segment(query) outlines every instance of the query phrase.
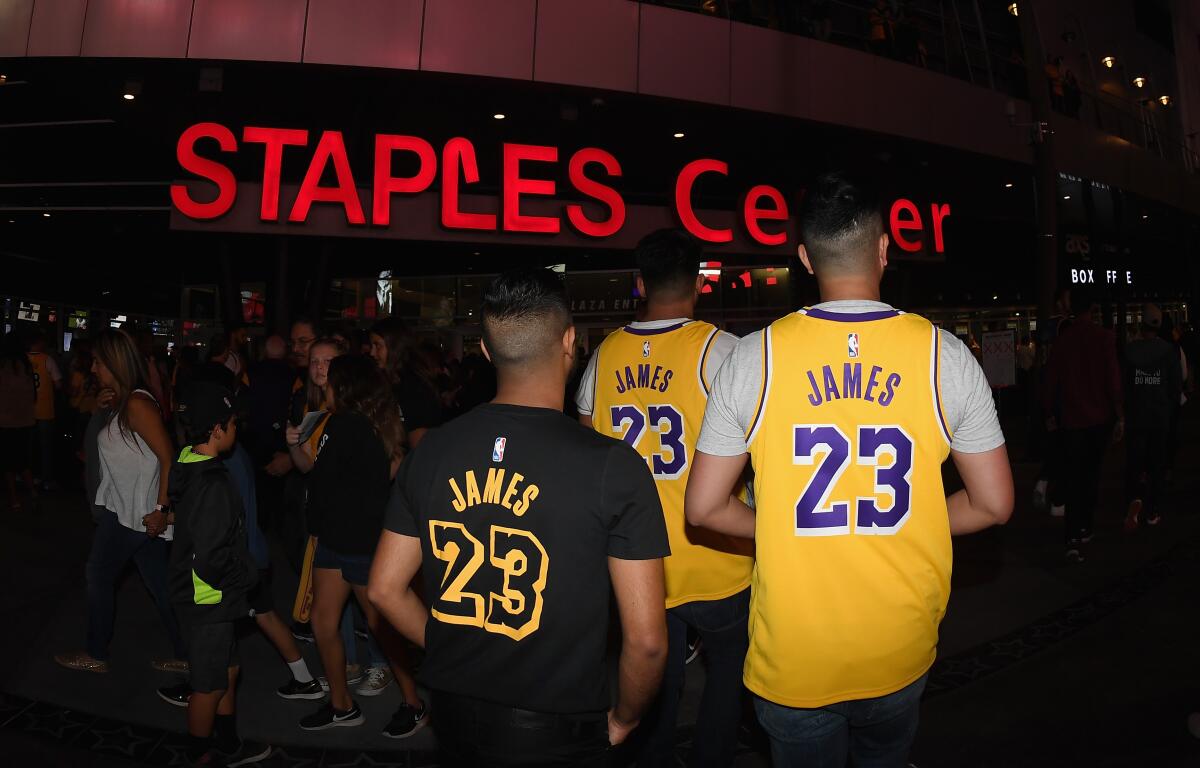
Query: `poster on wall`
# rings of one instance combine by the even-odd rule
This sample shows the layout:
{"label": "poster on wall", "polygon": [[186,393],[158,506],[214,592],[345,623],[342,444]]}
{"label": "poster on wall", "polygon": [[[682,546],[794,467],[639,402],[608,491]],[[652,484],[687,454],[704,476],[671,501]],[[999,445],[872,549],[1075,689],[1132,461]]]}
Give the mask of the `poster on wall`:
{"label": "poster on wall", "polygon": [[982,342],[982,366],[990,386],[995,389],[1016,386],[1015,373],[1016,365],[1015,334],[1013,330],[984,332]]}

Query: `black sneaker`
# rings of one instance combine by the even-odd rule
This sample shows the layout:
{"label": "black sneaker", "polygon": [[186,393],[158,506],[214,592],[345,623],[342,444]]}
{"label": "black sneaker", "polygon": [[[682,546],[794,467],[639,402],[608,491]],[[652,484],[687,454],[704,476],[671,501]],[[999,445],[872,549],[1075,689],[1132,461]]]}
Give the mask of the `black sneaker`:
{"label": "black sneaker", "polygon": [[187,683],[183,683],[173,686],[162,687],[157,689],[157,695],[164,701],[169,704],[180,707],[187,707],[192,691],[191,687]]}
{"label": "black sneaker", "polygon": [[306,622],[293,624],[291,631],[292,636],[298,641],[308,643],[314,643],[314,638],[310,623]]}
{"label": "black sneaker", "polygon": [[273,753],[273,748],[269,745],[251,741],[242,741],[237,751],[233,753],[221,753],[221,764],[227,768],[236,768],[240,766],[255,764],[267,759]]}
{"label": "black sneaker", "polygon": [[411,736],[427,724],[426,710],[422,702],[420,709],[404,703],[398,709],[382,732],[383,737],[394,739],[403,739]]}
{"label": "black sneaker", "polygon": [[352,702],[351,710],[343,711],[335,710],[329,702],[310,715],[301,720],[300,726],[303,730],[316,731],[337,727],[348,727],[361,725],[365,722],[365,718],[357,704]]}
{"label": "black sneaker", "polygon": [[319,682],[315,679],[302,684],[293,678],[285,685],[277,689],[278,695],[284,699],[295,700],[322,700],[326,695]]}
{"label": "black sneaker", "polygon": [[687,631],[687,643],[685,660],[685,664],[691,664],[699,655],[702,643],[700,635],[693,629],[689,627]]}

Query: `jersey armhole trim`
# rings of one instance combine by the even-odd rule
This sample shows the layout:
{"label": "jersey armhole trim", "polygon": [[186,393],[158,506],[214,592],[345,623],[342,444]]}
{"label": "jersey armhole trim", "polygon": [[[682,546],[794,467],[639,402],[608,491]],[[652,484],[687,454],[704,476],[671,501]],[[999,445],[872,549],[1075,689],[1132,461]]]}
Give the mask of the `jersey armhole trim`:
{"label": "jersey armhole trim", "polygon": [[930,383],[933,400],[933,406],[940,433],[948,445],[952,443],[952,434],[947,421],[940,392],[940,332],[937,326],[931,324],[932,333],[930,357]]}
{"label": "jersey armhole trim", "polygon": [[698,361],[697,370],[698,379],[701,389],[704,393],[706,398],[710,395],[710,390],[705,375],[707,362],[712,346],[720,331],[714,327],[708,335],[703,346],[701,354]]}
{"label": "jersey armhole trim", "polygon": [[753,441],[761,425],[771,383],[772,369],[771,365],[772,355],[772,330],[769,325],[763,332],[762,351],[762,377],[760,385],[760,392],[754,416],[749,426],[746,437],[747,447]]}

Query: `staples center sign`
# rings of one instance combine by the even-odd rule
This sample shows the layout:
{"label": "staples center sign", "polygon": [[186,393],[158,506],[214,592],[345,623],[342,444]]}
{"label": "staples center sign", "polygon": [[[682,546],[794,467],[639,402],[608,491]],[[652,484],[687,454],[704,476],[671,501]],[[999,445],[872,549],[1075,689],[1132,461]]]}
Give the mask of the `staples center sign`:
{"label": "staples center sign", "polygon": [[[242,130],[240,145],[263,145],[264,155],[257,219],[262,222],[307,223],[316,204],[339,207],[348,226],[387,229],[392,223],[393,197],[416,197],[428,192],[440,176],[440,223],[447,231],[557,235],[567,227],[587,239],[600,240],[619,234],[627,221],[627,205],[613,184],[623,173],[617,158],[603,149],[587,146],[562,159],[556,146],[503,143],[499,212],[467,210],[465,187],[481,181],[475,146],[466,137],[451,138],[438,150],[424,138],[406,135],[376,134],[369,198],[370,211],[365,210],[340,131],[322,131],[308,159],[307,171],[290,207],[281,210],[281,172],[286,148],[309,148],[309,130],[249,126]],[[693,206],[693,187],[703,175],[729,176],[729,164],[717,159],[703,158],[687,163],[675,177],[672,212],[679,223],[700,240],[714,244],[731,243],[736,225],[758,246],[775,247],[788,243],[789,205],[782,191],[768,184],[754,185],[742,195],[735,223],[723,222]],[[180,215],[197,222],[212,221],[228,214],[238,201],[239,185],[232,170],[220,158],[239,151],[239,140],[228,127],[207,121],[187,128],[176,143],[179,166],[205,183],[173,183],[170,188],[171,202]],[[951,212],[949,203],[931,203],[923,219],[922,208],[908,198],[898,198],[890,205],[887,222],[892,241],[903,251],[944,253],[944,222]],[[543,176],[565,161],[573,193],[587,199],[588,206],[563,201],[553,216],[544,211],[536,215],[523,211],[523,202],[552,202],[558,193],[557,181],[523,175],[539,164]],[[393,171],[395,157],[407,154],[417,162],[414,175],[396,176]],[[332,166],[334,185],[322,185],[321,180]],[[209,184],[216,186],[215,196],[201,194]]]}

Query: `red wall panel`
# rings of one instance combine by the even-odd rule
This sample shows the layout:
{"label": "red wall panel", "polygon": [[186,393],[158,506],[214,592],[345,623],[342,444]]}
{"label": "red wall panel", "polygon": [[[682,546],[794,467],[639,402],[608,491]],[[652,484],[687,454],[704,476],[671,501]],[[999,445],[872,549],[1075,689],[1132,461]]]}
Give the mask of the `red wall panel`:
{"label": "red wall panel", "polygon": [[188,56],[194,58],[300,62],[303,48],[307,0],[195,0]]}
{"label": "red wall panel", "polygon": [[535,0],[426,0],[421,61],[421,69],[527,80],[533,78]]}
{"label": "red wall panel", "polygon": [[639,52],[639,93],[725,105],[730,101],[730,22],[708,16],[649,5],[641,5]]}
{"label": "red wall panel", "polygon": [[809,112],[808,105],[810,98],[809,73],[811,65],[811,46],[804,45],[799,37],[735,22],[732,26],[731,59],[731,104],[736,107],[791,115]]}
{"label": "red wall panel", "polygon": [[25,57],[33,9],[33,0],[0,0],[0,57]]}
{"label": "red wall panel", "polygon": [[189,28],[193,3],[177,0],[88,0],[82,50],[82,56],[115,57],[185,58],[187,54]]}
{"label": "red wall panel", "polygon": [[87,0],[38,0],[34,5],[32,22],[30,29],[27,56],[76,56],[80,54]]}
{"label": "red wall panel", "polygon": [[354,0],[352,12],[348,12],[345,0],[309,0],[308,17],[304,50],[304,62],[361,66],[418,69],[420,61],[423,0]]}
{"label": "red wall panel", "polygon": [[624,0],[589,0],[585,4],[574,0],[539,0],[537,7],[537,22],[534,78],[539,81],[570,84],[614,90],[637,91],[637,74],[638,4]]}

